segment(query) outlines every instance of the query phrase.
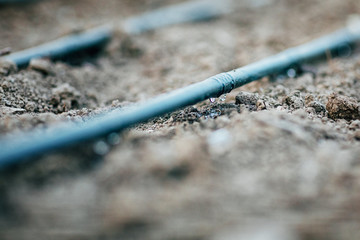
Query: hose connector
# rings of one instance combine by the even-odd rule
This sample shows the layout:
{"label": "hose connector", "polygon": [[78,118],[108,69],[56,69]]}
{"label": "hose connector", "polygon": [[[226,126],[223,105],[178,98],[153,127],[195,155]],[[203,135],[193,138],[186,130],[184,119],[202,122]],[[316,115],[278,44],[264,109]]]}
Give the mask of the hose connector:
{"label": "hose connector", "polygon": [[229,73],[225,72],[216,75],[210,78],[211,79],[217,82],[221,87],[217,97],[222,96],[220,95],[228,93],[231,91],[235,88],[235,79]]}

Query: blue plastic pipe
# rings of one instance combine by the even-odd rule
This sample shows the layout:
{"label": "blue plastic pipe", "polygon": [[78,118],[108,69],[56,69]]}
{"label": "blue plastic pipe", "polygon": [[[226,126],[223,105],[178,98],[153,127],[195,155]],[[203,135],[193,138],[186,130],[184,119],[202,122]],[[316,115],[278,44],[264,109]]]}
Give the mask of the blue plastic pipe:
{"label": "blue plastic pipe", "polygon": [[[230,0],[225,0],[221,1],[215,0],[200,0],[196,1],[192,1],[158,9],[126,20],[122,25],[123,31],[129,34],[137,34],[175,24],[205,20],[219,16],[230,11]],[[114,27],[109,24],[80,33],[72,34],[44,44],[8,55],[0,59],[14,62],[19,68],[27,66],[31,59],[36,58],[48,57],[52,59],[60,59],[73,53],[104,45],[111,39]]]}
{"label": "blue plastic pipe", "polygon": [[40,1],[38,0],[0,0],[0,7],[3,4],[21,4],[19,3],[24,4],[31,3],[36,1]]}
{"label": "blue plastic pipe", "polygon": [[0,168],[28,160],[53,150],[58,150],[65,147],[102,137],[114,132],[118,132],[124,129],[153,118],[199,102],[212,97],[217,97],[234,89],[248,83],[268,75],[275,74],[285,70],[290,67],[325,55],[327,51],[335,51],[344,46],[349,46],[360,40],[360,31],[356,31],[348,29],[344,29],[300,46],[286,50],[280,53],[243,67],[228,72],[222,73],[195,84],[159,96],[143,104],[124,110],[118,110],[92,120],[88,120],[83,124],[74,125],[56,128],[49,132],[33,132],[22,135],[15,138],[0,140]]}
{"label": "blue plastic pipe", "polygon": [[137,34],[153,30],[167,26],[181,23],[201,21],[208,20],[230,12],[234,10],[233,6],[231,3],[232,0],[198,0],[196,1],[191,1],[184,3],[166,7],[156,10],[131,18],[124,22],[123,27],[124,31],[130,34]]}
{"label": "blue plastic pipe", "polygon": [[1,59],[15,63],[19,67],[26,67],[29,63],[31,59],[39,58],[48,57],[52,59],[60,59],[72,53],[86,50],[87,49],[96,47],[107,43],[110,39],[112,35],[112,28],[109,26],[103,26],[98,28],[89,30],[81,33],[78,33],[63,37],[53,41],[34,47],[13,53],[2,58]]}

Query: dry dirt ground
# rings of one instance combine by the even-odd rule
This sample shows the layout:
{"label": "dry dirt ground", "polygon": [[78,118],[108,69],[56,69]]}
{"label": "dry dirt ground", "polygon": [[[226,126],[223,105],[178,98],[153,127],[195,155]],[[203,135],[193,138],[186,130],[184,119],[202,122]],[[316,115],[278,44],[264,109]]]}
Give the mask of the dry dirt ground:
{"label": "dry dirt ground", "polygon": [[[350,57],[334,59],[330,56],[322,62],[303,65],[296,76],[292,71],[249,84],[214,102],[207,101],[137,126],[119,134],[112,134],[91,144],[44,156],[36,161],[0,171],[0,239],[226,239],[280,239],[360,239],[360,54],[354,48]],[[360,2],[356,0],[301,1],[291,0],[277,0],[247,1],[236,1],[236,12],[211,21],[173,26],[134,37],[118,34],[98,58],[88,58],[76,66],[61,62],[35,61],[26,69],[17,70],[3,64],[0,68],[0,135],[16,137],[20,132],[56,125],[60,122],[80,122],[99,113],[141,102],[159,94],[202,80],[214,74],[242,66],[285,49],[331,32],[346,25],[347,20],[360,11]],[[14,51],[54,39],[72,31],[127,17],[177,1],[146,1],[46,0],[26,5],[0,6],[0,50],[10,47]]]}

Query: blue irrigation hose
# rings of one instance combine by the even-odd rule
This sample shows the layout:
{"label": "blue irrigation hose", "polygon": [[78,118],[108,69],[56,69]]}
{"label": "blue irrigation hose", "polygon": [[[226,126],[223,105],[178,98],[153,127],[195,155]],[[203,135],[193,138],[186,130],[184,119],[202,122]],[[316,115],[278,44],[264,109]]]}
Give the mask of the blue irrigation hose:
{"label": "blue irrigation hose", "polygon": [[17,4],[22,3],[22,4],[26,3],[24,4],[35,2],[40,0],[0,0],[0,7],[3,4]]}
{"label": "blue irrigation hose", "polygon": [[360,40],[360,31],[353,31],[346,28],[303,45],[286,50],[280,53],[243,67],[228,72],[222,73],[195,84],[159,96],[143,104],[124,110],[118,110],[81,124],[62,127],[54,129],[49,133],[41,132],[32,132],[13,138],[0,140],[0,169],[8,166],[31,159],[47,152],[61,149],[65,147],[102,137],[114,132],[118,132],[124,129],[153,118],[199,102],[212,97],[217,97],[243,85],[268,75],[275,74],[285,70],[290,67],[325,55],[327,51],[335,51],[344,46],[348,46],[352,45]]}
{"label": "blue irrigation hose", "polygon": [[[212,0],[200,0],[196,1],[192,1],[158,9],[126,20],[122,25],[124,32],[128,34],[137,34],[175,24],[205,20],[219,16],[230,11],[231,9],[229,0],[220,1]],[[38,46],[14,53],[6,56],[1,59],[13,62],[19,67],[26,67],[29,63],[31,59],[36,58],[48,57],[52,59],[60,59],[73,53],[82,51],[104,45],[111,39],[114,28],[110,25],[105,25],[100,27],[83,32],[70,35],[58,39]]]}
{"label": "blue irrigation hose", "polygon": [[126,33],[130,34],[137,34],[153,30],[167,26],[181,23],[201,21],[208,20],[230,12],[234,10],[232,7],[231,0],[198,0],[196,1],[189,1],[189,2],[166,7],[143,14],[143,15],[131,18],[124,22],[123,28]]}
{"label": "blue irrigation hose", "polygon": [[24,67],[28,65],[31,59],[46,57],[50,57],[52,59],[59,59],[64,57],[72,53],[81,51],[106,44],[110,39],[112,35],[112,28],[109,26],[103,26],[98,28],[89,30],[81,33],[74,34],[64,37],[58,39],[41,45],[17,52],[13,53],[2,58],[7,61],[10,61],[14,63],[19,67]]}

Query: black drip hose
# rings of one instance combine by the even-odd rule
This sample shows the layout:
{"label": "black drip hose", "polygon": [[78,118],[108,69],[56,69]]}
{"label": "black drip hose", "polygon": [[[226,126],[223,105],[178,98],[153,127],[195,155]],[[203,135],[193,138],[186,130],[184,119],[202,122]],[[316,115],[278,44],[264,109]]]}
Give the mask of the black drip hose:
{"label": "black drip hose", "polygon": [[1,148],[0,153],[0,168],[24,161],[47,152],[105,136],[114,132],[118,132],[135,124],[141,123],[153,118],[199,102],[212,97],[216,97],[229,92],[233,89],[268,75],[275,74],[283,71],[292,66],[320,57],[325,56],[328,51],[336,51],[345,46],[350,46],[359,41],[360,41],[360,33],[359,29],[349,29],[347,28],[300,46],[288,49],[280,53],[243,67],[224,73],[222,73],[195,84],[161,95],[146,103],[124,110],[118,110],[79,125],[74,125],[55,129],[50,133],[30,133],[19,136],[15,139],[3,139],[0,143]]}

